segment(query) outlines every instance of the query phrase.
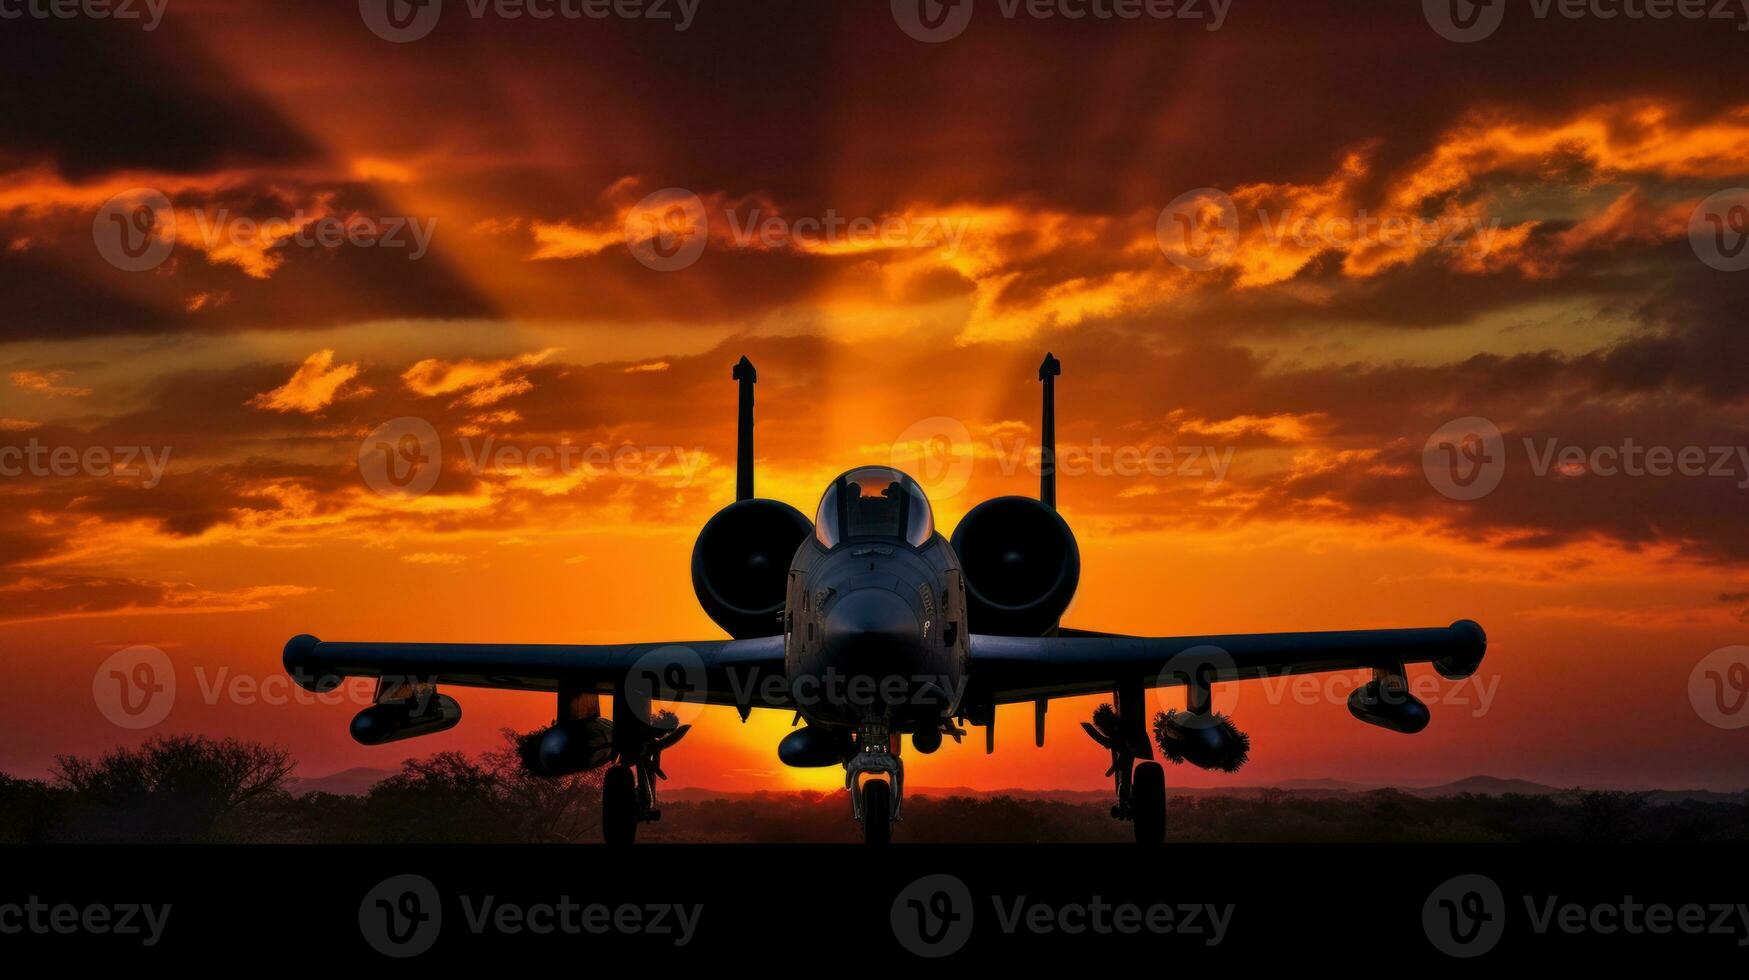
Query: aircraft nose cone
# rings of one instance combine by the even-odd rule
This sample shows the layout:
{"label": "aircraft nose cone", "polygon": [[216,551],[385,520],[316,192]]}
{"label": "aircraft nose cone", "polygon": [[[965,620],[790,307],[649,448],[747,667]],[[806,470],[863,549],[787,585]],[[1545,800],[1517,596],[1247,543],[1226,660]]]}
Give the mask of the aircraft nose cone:
{"label": "aircraft nose cone", "polygon": [[900,596],[886,589],[864,588],[846,594],[827,611],[824,622],[824,639],[826,647],[851,662],[848,666],[869,667],[878,666],[870,660],[888,661],[893,653],[914,644],[920,633],[920,625],[912,609]]}

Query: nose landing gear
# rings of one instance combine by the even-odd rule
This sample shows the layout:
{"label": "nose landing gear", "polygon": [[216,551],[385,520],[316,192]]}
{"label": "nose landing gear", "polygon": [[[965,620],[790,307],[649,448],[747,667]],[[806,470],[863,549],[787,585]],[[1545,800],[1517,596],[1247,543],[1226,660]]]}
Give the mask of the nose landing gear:
{"label": "nose landing gear", "polygon": [[[1099,705],[1091,722],[1081,726],[1093,740],[1111,753],[1111,764],[1106,774],[1115,778],[1116,803],[1110,810],[1115,819],[1131,821],[1137,844],[1151,845],[1164,842],[1166,794],[1163,769],[1152,757],[1152,751],[1142,725],[1141,693],[1138,687],[1131,698],[1126,691],[1118,691],[1118,709],[1108,703]],[[1137,757],[1147,760],[1137,764]]]}
{"label": "nose landing gear", "polygon": [[864,842],[871,845],[884,845],[890,843],[893,824],[899,820],[903,783],[903,764],[897,753],[895,741],[883,727],[866,725],[857,732],[857,752],[846,764],[846,786],[850,794],[854,818],[862,825]]}

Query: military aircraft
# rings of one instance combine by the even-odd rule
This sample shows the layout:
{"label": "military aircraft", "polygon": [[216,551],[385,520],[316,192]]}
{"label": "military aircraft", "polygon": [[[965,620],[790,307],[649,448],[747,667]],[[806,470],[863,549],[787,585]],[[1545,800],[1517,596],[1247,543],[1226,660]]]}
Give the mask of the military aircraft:
{"label": "military aircraft", "polygon": [[[1250,740],[1214,707],[1214,684],[1303,672],[1371,670],[1373,678],[1350,695],[1348,710],[1363,722],[1411,735],[1427,726],[1430,711],[1407,690],[1405,665],[1426,662],[1447,679],[1467,678],[1480,666],[1487,643],[1482,627],[1466,619],[1438,628],[1167,637],[1134,636],[1061,627],[1081,574],[1078,542],[1056,506],[1055,385],[1062,364],[1047,354],[1038,374],[1043,386],[1040,495],[997,497],[974,506],[947,539],[936,529],[930,504],[916,480],[887,465],[853,468],[828,484],[812,521],[787,503],[755,497],[753,455],[754,365],[744,356],[732,369],[739,386],[737,498],[705,523],[691,555],[691,583],[704,610],[731,638],[692,642],[583,645],[327,642],[302,634],[284,646],[284,669],[312,691],[330,691],[349,676],[376,678],[375,701],[352,720],[352,737],[368,746],[443,731],[459,723],[460,706],[437,686],[491,687],[556,694],[556,721],[523,741],[523,760],[536,773],[558,777],[604,767],[602,834],[609,844],[632,843],[639,823],[660,818],[654,785],[663,775],[659,758],[690,730],[656,703],[733,705],[744,722],[753,708],[789,710],[802,725],[781,740],[776,753],[790,767],[844,767],[852,814],[868,844],[886,844],[902,811],[902,738],[924,755],[982,725],[991,752],[998,705],[1033,702],[1035,742],[1043,745],[1046,705],[1053,698],[1109,694],[1084,729],[1108,753],[1117,796],[1111,815],[1131,822],[1138,843],[1160,843],[1166,830],[1166,781],[1153,749],[1174,763],[1232,772],[1246,761]],[[1184,686],[1186,708],[1157,713],[1148,739],[1146,690]]]}

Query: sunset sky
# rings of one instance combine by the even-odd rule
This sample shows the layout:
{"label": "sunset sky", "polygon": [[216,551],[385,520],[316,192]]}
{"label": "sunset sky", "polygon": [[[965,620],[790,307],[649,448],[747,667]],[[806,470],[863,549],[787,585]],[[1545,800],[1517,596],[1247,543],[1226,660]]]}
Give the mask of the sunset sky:
{"label": "sunset sky", "polygon": [[[758,490],[810,513],[830,477],[858,463],[897,463],[925,482],[944,534],[982,498],[1037,491],[1038,361],[1057,354],[1060,443],[1096,462],[1121,446],[1173,465],[1065,475],[1059,501],[1081,544],[1084,578],[1065,625],[1148,635],[1437,625],[1474,617],[1492,640],[1481,674],[1459,685],[1415,669],[1434,722],[1412,739],[1355,723],[1343,703],[1358,678],[1236,692],[1235,721],[1253,736],[1252,763],[1236,777],[1174,768],[1170,783],[1251,785],[1297,778],[1439,781],[1480,774],[1595,786],[1744,787],[1749,730],[1710,723],[1689,697],[1701,659],[1749,638],[1749,274],[1705,261],[1705,202],[1749,182],[1749,43],[1741,22],[1534,19],[1525,7],[1485,40],[1454,44],[1431,27],[1419,3],[1234,3],[1217,31],[1201,20],[1011,19],[983,0],[958,38],[923,44],[901,29],[887,0],[701,2],[684,32],[673,21],[507,18],[451,0],[430,36],[391,44],[348,2],[169,0],[158,26],[93,19],[0,21],[0,447],[146,452],[132,474],[46,466],[0,477],[0,772],[42,776],[59,753],[93,753],[170,731],[245,736],[290,746],[307,777],[449,749],[479,750],[553,718],[550,697],[457,689],[464,722],[433,738],[363,749],[346,735],[356,704],[291,695],[278,665],[285,639],[600,642],[720,638],[693,598],[687,568],[696,529],[734,494],[734,361],[758,364]],[[979,733],[930,757],[907,754],[909,785],[1099,789],[1106,755],[1079,731],[1095,699],[1053,703],[1046,749],[1032,747],[1030,706],[1003,709],[994,757]],[[739,791],[840,785],[839,770],[784,770],[774,752],[790,716],[709,708],[664,765],[674,784]],[[141,731],[112,725],[94,695],[106,657],[139,644],[169,655],[178,690],[167,719]],[[1430,435],[1474,416],[1501,430],[1507,466],[1496,491],[1467,502],[1440,492],[1422,466]],[[380,494],[359,470],[372,431],[412,417],[440,434],[442,472],[424,495]],[[1593,449],[1634,446],[1723,450],[1724,475],[1604,475]],[[630,232],[675,218],[674,202],[696,202],[696,261],[668,272]],[[160,199],[161,262],[130,272],[105,243],[140,206]],[[1220,247],[1206,263],[1163,246],[1180,212]],[[607,466],[543,467],[534,451],[570,445]],[[1550,440],[1586,459],[1537,465]],[[513,453],[469,465],[486,440]],[[1436,229],[1421,239],[1356,227]]]}

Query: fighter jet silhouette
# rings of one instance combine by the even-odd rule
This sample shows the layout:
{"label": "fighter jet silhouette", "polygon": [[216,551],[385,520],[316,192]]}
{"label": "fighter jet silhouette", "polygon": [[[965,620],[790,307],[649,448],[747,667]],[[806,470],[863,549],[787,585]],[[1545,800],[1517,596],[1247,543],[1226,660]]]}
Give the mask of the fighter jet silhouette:
{"label": "fighter jet silhouette", "polygon": [[[925,755],[966,734],[962,724],[983,726],[992,752],[997,705],[1035,703],[1035,742],[1043,744],[1046,705],[1051,698],[1109,694],[1084,730],[1108,753],[1117,796],[1111,815],[1132,822],[1138,843],[1159,843],[1165,835],[1165,780],[1154,750],[1173,762],[1230,772],[1244,763],[1250,740],[1213,707],[1213,684],[1305,672],[1371,669],[1373,677],[1349,697],[1349,711],[1363,722],[1411,735],[1426,727],[1430,712],[1406,687],[1405,665],[1426,662],[1448,680],[1471,676],[1486,653],[1484,630],[1469,619],[1437,628],[1167,637],[1133,636],[1061,627],[1080,576],[1079,545],[1056,506],[1055,385],[1062,364],[1047,354],[1038,374],[1043,384],[1040,497],[999,497],[979,504],[944,538],[918,481],[889,466],[856,467],[828,484],[812,521],[790,505],[753,495],[753,365],[744,356],[732,369],[739,388],[737,499],[706,522],[692,551],[691,574],[697,599],[730,639],[597,645],[326,642],[301,634],[284,647],[284,667],[304,688],[327,692],[352,675],[377,678],[375,702],[351,723],[354,739],[369,746],[446,730],[460,721],[460,706],[438,686],[473,686],[556,693],[556,722],[524,742],[524,762],[537,773],[558,776],[605,766],[602,829],[608,843],[631,843],[639,823],[660,818],[654,783],[663,776],[659,757],[690,730],[656,702],[735,705],[744,721],[753,708],[791,711],[802,725],[780,741],[777,755],[791,767],[843,766],[852,810],[868,844],[886,844],[902,812],[902,738]],[[1157,713],[1149,739],[1144,692],[1169,685],[1186,687],[1186,710]],[[612,702],[611,720],[602,716],[603,696]]]}

